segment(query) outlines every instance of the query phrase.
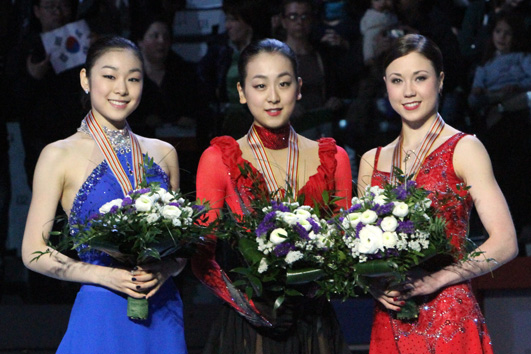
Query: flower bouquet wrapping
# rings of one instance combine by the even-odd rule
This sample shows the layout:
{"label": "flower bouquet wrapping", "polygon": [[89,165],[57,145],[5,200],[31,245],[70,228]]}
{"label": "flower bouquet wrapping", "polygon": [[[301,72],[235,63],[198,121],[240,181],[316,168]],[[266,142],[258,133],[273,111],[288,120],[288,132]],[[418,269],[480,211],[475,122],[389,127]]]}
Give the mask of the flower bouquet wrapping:
{"label": "flower bouquet wrapping", "polygon": [[326,274],[322,268],[325,261],[325,256],[332,240],[329,236],[335,228],[324,219],[320,218],[314,209],[309,206],[302,205],[298,202],[291,202],[260,199],[255,199],[253,203],[252,212],[243,216],[237,216],[230,213],[230,218],[225,218],[218,238],[226,240],[237,250],[246,266],[232,269],[232,272],[238,273],[241,277],[233,283],[243,290],[249,298],[260,297],[265,293],[275,294],[274,310],[278,309],[288,297],[297,296],[305,296],[312,297],[317,293],[318,287],[316,281]]}
{"label": "flower bouquet wrapping", "polygon": [[[71,225],[69,229],[62,232],[63,239],[57,244],[52,247],[56,250],[75,250],[82,252],[96,250],[106,253],[122,264],[130,268],[159,260],[165,257],[190,257],[195,251],[197,245],[206,242],[204,235],[210,231],[200,219],[205,218],[209,205],[198,202],[191,202],[184,198],[180,192],[168,191],[160,187],[158,183],[151,183],[143,188],[131,191],[123,198],[111,200],[100,207],[98,212],[90,216],[83,224]],[[128,303],[127,314],[130,318],[142,320],[148,318],[148,300],[128,297]],[[37,258],[41,256],[43,252],[38,253]]]}
{"label": "flower bouquet wrapping", "polygon": [[[336,258],[333,265],[338,271],[327,281],[322,282],[323,291],[328,294],[334,293],[346,297],[355,296],[355,286],[361,287],[366,293],[369,289],[370,277],[385,277],[389,288],[406,280],[407,273],[415,267],[428,262],[433,257],[444,259],[445,264],[452,262],[457,252],[448,239],[445,230],[445,221],[437,215],[428,197],[429,192],[417,186],[414,180],[403,180],[398,185],[386,184],[383,188],[376,186],[367,186],[364,196],[353,198],[351,207],[340,214],[336,219],[338,231],[333,252]],[[414,300],[409,300],[396,317],[402,319],[411,319],[418,316],[418,309]]]}

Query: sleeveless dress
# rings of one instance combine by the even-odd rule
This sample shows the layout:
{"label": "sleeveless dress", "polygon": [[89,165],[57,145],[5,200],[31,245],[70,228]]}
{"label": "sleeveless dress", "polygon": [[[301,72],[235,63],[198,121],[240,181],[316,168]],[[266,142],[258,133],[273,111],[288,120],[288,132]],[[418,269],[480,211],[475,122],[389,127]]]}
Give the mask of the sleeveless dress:
{"label": "sleeveless dress", "polygon": [[[85,284],[81,286],[72,309],[67,330],[56,353],[95,354],[133,354],[168,353],[183,354],[187,353],[184,335],[184,330],[182,302],[178,291],[172,279],[168,279],[155,295],[149,299],[149,317],[143,321],[130,320],[127,315],[127,299],[125,295],[100,286]],[[107,202],[124,196],[119,184],[105,160],[95,168],[79,190],[74,200],[69,220],[70,226],[83,221],[98,210],[100,206]],[[117,262],[105,253],[92,251],[78,253],[83,262],[105,266],[116,266]],[[152,169],[147,169],[148,182],[160,182],[163,188],[168,189],[170,185],[168,175],[155,163]],[[128,172],[133,161],[129,149],[117,153],[120,162]],[[130,182],[134,185],[133,176],[129,173]]]}
{"label": "sleeveless dress", "polygon": [[[418,297],[420,313],[418,319],[413,321],[401,321],[396,319],[393,311],[386,310],[378,301],[375,309],[370,346],[370,353],[432,354],[470,354],[493,353],[490,339],[482,313],[472,292],[470,281],[449,286],[434,294]],[[454,151],[458,141],[466,134],[457,133],[426,157],[415,180],[428,191],[450,196],[443,201],[435,199],[433,193],[429,194],[434,207],[447,222],[447,231],[453,245],[459,249],[463,249],[468,226],[470,212],[473,204],[471,197],[466,191],[456,189],[456,185],[462,183],[454,171],[453,162]],[[376,169],[381,148],[377,148],[371,184],[380,186],[390,178],[389,174]],[[458,199],[456,194],[463,198]]]}
{"label": "sleeveless dress", "polygon": [[[294,324],[286,330],[278,332],[275,327],[271,328],[255,326],[242,316],[242,301],[228,290],[226,274],[221,268],[228,270],[238,266],[237,255],[230,252],[224,242],[219,242],[217,260],[213,249],[202,253],[192,259],[192,269],[197,277],[219,297],[225,301],[216,320],[213,324],[203,353],[237,354],[336,354],[351,354],[345,342],[332,306],[326,299],[307,299],[297,298],[294,313]],[[254,176],[258,175],[262,192],[267,190],[265,181],[259,172],[243,158],[238,142],[230,137],[225,136],[213,139],[209,148],[204,152],[200,162],[197,178],[197,198],[211,200],[213,208],[221,207],[224,202],[235,212],[242,213],[241,203],[247,200],[252,181],[241,173],[239,167],[246,163],[250,165]],[[305,204],[316,205],[323,203],[322,194],[324,190],[335,191],[338,174],[348,179],[352,186],[350,167],[346,153],[343,149],[337,147],[334,140],[330,138],[319,139],[319,151],[320,165],[316,174],[312,176],[299,193],[305,195]],[[219,252],[220,248],[225,251]]]}

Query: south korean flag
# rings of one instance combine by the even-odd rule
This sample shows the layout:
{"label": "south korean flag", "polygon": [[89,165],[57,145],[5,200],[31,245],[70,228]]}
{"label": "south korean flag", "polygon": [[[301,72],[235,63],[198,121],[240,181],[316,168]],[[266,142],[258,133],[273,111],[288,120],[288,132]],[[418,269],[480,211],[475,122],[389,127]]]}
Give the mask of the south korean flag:
{"label": "south korean flag", "polygon": [[40,34],[46,53],[50,54],[50,60],[53,68],[56,74],[60,73],[71,68],[84,64],[90,43],[90,30],[84,19],[79,21],[70,23],[64,26],[48,32]]}

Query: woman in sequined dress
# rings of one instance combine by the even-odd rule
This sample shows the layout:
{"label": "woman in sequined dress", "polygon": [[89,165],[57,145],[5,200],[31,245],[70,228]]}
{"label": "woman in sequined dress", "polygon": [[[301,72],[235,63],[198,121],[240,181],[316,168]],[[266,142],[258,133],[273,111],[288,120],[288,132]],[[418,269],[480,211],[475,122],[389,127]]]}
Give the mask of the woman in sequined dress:
{"label": "woman in sequined dress", "polygon": [[[156,162],[146,172],[148,182],[160,182],[161,187],[175,189],[179,186],[178,158],[174,147],[162,141],[137,136],[130,131],[125,119],[137,108],[141,96],[144,71],[142,57],[137,47],[131,41],[118,37],[98,39],[89,49],[85,66],[80,73],[81,88],[90,95],[91,109],[75,134],[44,147],[37,164],[33,184],[33,193],[22,245],[22,259],[29,269],[57,279],[82,283],[71,313],[68,327],[57,353],[95,354],[124,353],[186,353],[183,324],[182,303],[177,288],[170,278],[179,274],[185,263],[183,259],[167,260],[145,266],[128,269],[120,265],[109,256],[98,251],[81,252],[78,260],[55,251],[32,262],[36,252],[47,251],[47,242],[53,221],[57,204],[60,203],[68,216],[70,225],[82,223],[105,203],[114,199],[124,197],[124,184],[134,188],[138,186],[138,168],[133,161],[141,161],[146,154]],[[146,321],[133,321],[127,315],[127,296],[138,298],[149,297],[150,315]],[[127,178],[117,179],[120,169]]]}
{"label": "woman in sequined dress", "polygon": [[[420,35],[412,34],[403,37],[394,45],[385,62],[384,79],[391,105],[402,118],[402,130],[400,136],[388,145],[370,150],[363,155],[359,173],[358,186],[360,192],[367,185],[380,185],[393,179],[391,166],[397,166],[408,175],[412,173],[420,186],[445,198],[440,198],[431,193],[432,203],[447,222],[447,232],[453,245],[462,251],[465,247],[470,209],[475,206],[489,237],[477,250],[482,252],[480,256],[464,261],[458,261],[435,272],[418,271],[410,274],[406,282],[395,288],[387,288],[377,280],[371,291],[377,302],[371,336],[370,353],[467,353],[492,353],[490,338],[480,309],[471,289],[469,280],[491,271],[515,257],[518,252],[514,227],[505,199],[494,178],[489,157],[484,147],[478,139],[446,125],[437,111],[444,78],[441,53],[437,46],[430,40]],[[401,310],[405,300],[414,298],[419,305],[420,313],[418,319],[409,321],[398,320],[395,315]],[[457,187],[458,183],[471,187],[468,191]]]}
{"label": "woman in sequined dress", "polygon": [[[235,213],[242,214],[251,199],[256,195],[263,195],[286,187],[287,180],[305,204],[317,207],[324,204],[322,191],[328,191],[342,198],[337,204],[345,208],[351,200],[352,180],[349,160],[345,151],[336,145],[332,138],[324,138],[314,141],[297,134],[289,123],[296,101],[300,99],[302,81],[298,75],[296,55],[286,44],[276,40],[267,39],[247,46],[240,55],[238,66],[240,79],[237,86],[241,104],[246,104],[255,119],[247,135],[237,140],[228,136],[217,137],[211,141],[211,145],[203,154],[200,160],[197,175],[197,198],[209,200],[212,210],[210,214],[211,220],[215,220],[220,209],[226,204]],[[192,269],[198,278],[225,302],[212,326],[203,354],[232,354],[345,354],[350,353],[344,340],[332,306],[325,298],[307,299],[298,297],[286,300],[277,312],[273,312],[274,296],[255,297],[250,301],[233,285],[225,272],[240,266],[237,254],[221,241],[217,257],[214,247],[199,253],[192,261]],[[245,175],[241,169],[246,165],[254,173]],[[295,161],[299,164],[288,163]]]}

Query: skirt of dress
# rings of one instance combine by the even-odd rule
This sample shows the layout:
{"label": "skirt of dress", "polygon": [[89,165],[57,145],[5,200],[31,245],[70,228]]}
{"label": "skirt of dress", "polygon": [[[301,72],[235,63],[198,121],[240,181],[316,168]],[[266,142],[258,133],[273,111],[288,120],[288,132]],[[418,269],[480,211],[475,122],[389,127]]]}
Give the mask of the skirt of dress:
{"label": "skirt of dress", "polygon": [[281,353],[300,354],[351,354],[344,339],[332,305],[324,298],[305,302],[294,307],[293,314],[285,318],[284,325],[279,328],[258,328],[253,326],[228,305],[223,306],[217,319],[212,325],[208,340],[203,351],[204,354],[277,354]]}
{"label": "skirt of dress", "polygon": [[130,320],[127,315],[127,297],[98,286],[83,285],[77,295],[71,314],[67,330],[59,347],[57,353],[94,354],[148,354],[163,353],[186,354],[187,350],[184,335],[182,304],[178,290],[170,278],[149,301],[149,317],[145,320]]}

